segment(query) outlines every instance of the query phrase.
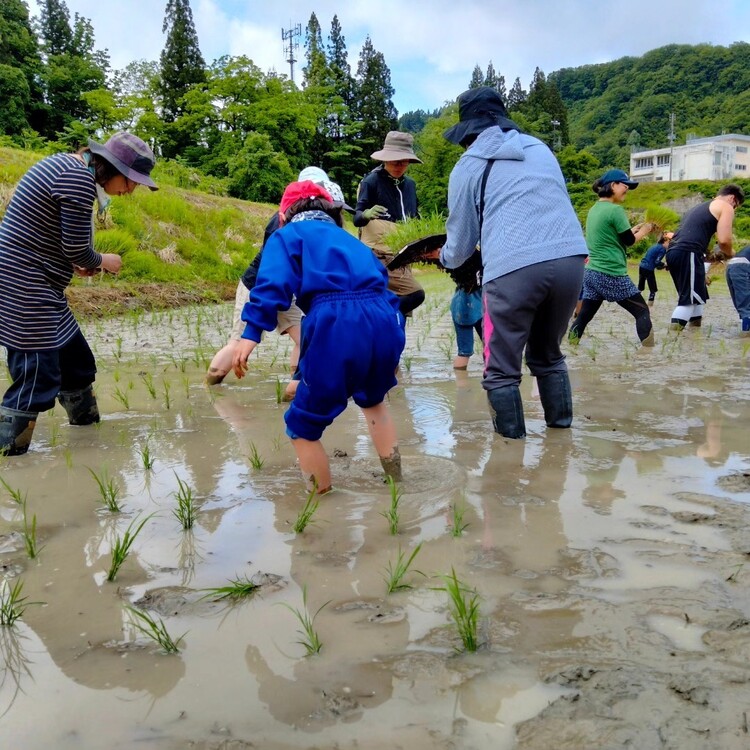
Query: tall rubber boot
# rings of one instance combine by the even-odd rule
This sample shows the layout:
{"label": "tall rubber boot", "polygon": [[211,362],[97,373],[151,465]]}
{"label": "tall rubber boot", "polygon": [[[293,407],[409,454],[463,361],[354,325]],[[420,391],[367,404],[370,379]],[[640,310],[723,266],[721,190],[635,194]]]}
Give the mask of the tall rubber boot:
{"label": "tall rubber boot", "polygon": [[518,386],[508,386],[489,390],[487,393],[492,415],[493,426],[496,432],[506,438],[519,439],[526,436],[523,404]]}
{"label": "tall rubber boot", "polygon": [[75,391],[61,391],[58,396],[58,400],[65,410],[68,416],[70,424],[80,426],[98,423],[100,419],[96,398],[93,392],[93,386],[90,385],[83,389]]}
{"label": "tall rubber boot", "polygon": [[26,412],[0,406],[0,455],[21,455],[26,453],[29,447],[36,422],[37,413]]}
{"label": "tall rubber boot", "polygon": [[537,384],[547,426],[554,428],[567,428],[571,426],[573,417],[572,396],[568,372],[554,372],[545,376],[537,378]]}

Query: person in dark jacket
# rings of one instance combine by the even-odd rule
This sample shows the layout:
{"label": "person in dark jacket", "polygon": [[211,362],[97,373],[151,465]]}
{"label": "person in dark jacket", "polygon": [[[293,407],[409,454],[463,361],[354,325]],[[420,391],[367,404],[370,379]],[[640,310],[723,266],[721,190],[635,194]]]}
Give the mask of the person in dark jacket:
{"label": "person in dark jacket", "polygon": [[[418,214],[416,186],[413,180],[405,175],[410,163],[422,163],[413,150],[413,135],[392,130],[385,138],[384,148],[371,154],[371,158],[384,162],[370,172],[360,183],[353,222],[359,229],[359,237],[386,266],[395,255],[384,241],[384,237],[395,229],[397,222],[415,218]],[[389,272],[389,289],[399,297],[399,305],[403,314],[407,315],[425,300],[424,289],[415,281],[410,266],[405,266]]]}
{"label": "person in dark jacket", "polygon": [[673,234],[672,232],[662,232],[659,237],[657,243],[647,250],[642,259],[639,265],[639,279],[637,287],[641,293],[645,290],[646,285],[648,285],[649,291],[648,304],[652,305],[655,300],[655,296],[658,291],[655,272],[658,268],[660,270],[665,268],[664,258]]}
{"label": "person in dark jacket", "polygon": [[92,206],[96,200],[103,211],[111,196],[131,194],[139,184],[158,189],[150,176],[156,158],[147,144],[128,132],[117,132],[103,145],[91,140],[87,147],[74,154],[56,154],[40,160],[20,180],[0,226],[0,344],[7,349],[7,362],[12,383],[3,396],[0,408],[0,454],[19,455],[27,452],[39,412],[51,410],[58,398],[72,425],[89,425],[99,421],[99,412],[93,391],[96,369],[95,358],[69,307],[64,292],[74,275],[90,276],[100,270],[118,274],[121,267],[120,255],[96,253],[93,244]]}

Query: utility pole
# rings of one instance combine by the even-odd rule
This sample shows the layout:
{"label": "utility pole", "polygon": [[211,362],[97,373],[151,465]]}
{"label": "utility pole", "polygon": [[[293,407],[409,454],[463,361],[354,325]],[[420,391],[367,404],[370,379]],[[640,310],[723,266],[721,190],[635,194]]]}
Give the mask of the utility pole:
{"label": "utility pole", "polygon": [[557,131],[557,127],[561,124],[559,120],[553,119],[550,121],[553,127],[553,151],[558,152],[561,147],[561,139]]}
{"label": "utility pole", "polygon": [[675,115],[673,111],[670,115],[670,130],[668,135],[668,139],[670,143],[669,173],[669,181],[673,180],[672,179],[673,161],[673,149],[674,141],[676,137],[674,129],[675,125]]}
{"label": "utility pole", "polygon": [[286,60],[290,65],[290,80],[294,83],[294,63],[298,61],[294,58],[294,51],[299,48],[299,44],[295,39],[302,35],[301,23],[287,29],[282,28],[281,33],[282,39],[284,43],[284,53],[287,55]]}

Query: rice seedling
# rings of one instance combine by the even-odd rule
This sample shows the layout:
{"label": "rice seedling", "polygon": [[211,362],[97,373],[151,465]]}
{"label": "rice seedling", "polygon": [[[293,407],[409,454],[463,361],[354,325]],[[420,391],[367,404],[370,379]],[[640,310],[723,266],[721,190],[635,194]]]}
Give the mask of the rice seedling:
{"label": "rice seedling", "polygon": [[278,435],[277,436],[273,438],[272,443],[273,448],[275,452],[278,452],[281,448],[282,441],[282,437]]}
{"label": "rice seedling", "polygon": [[464,523],[463,519],[467,508],[464,506],[460,506],[455,502],[451,507],[452,514],[451,527],[451,533],[453,537],[460,537],[469,525],[468,523]]}
{"label": "rice seedling", "polygon": [[228,580],[228,585],[217,587],[204,589],[207,593],[203,598],[211,598],[216,601],[221,601],[228,600],[235,602],[248,597],[255,593],[261,586],[255,583],[249,578],[238,578]]}
{"label": "rice seedling", "polygon": [[63,455],[64,455],[66,466],[69,469],[71,469],[73,465],[73,456],[72,452],[70,448],[66,448]]}
{"label": "rice seedling", "polygon": [[284,389],[282,384],[279,378],[277,376],[275,384],[275,389],[276,403],[281,404],[283,400]]}
{"label": "rice seedling", "polygon": [[100,493],[100,500],[111,513],[119,513],[121,510],[118,500],[120,493],[120,489],[115,480],[109,477],[106,467],[102,469],[101,474],[97,474],[92,468],[86,467],[96,482]]}
{"label": "rice seedling", "polygon": [[440,576],[445,584],[443,590],[448,594],[450,602],[450,613],[455,623],[465,650],[473,652],[478,649],[478,638],[479,596],[475,590],[470,588],[457,578],[455,571],[452,567],[450,575],[445,574]]}
{"label": "rice seedling", "polygon": [[403,355],[402,360],[404,367],[407,372],[410,372],[412,367],[413,357],[412,355]]}
{"label": "rice seedling", "polygon": [[399,505],[403,492],[391,476],[387,476],[386,481],[389,487],[391,500],[390,508],[386,511],[382,511],[381,514],[388,522],[391,535],[397,535],[399,532],[399,524],[400,520]]}
{"label": "rice seedling", "polygon": [[156,399],[156,390],[152,374],[149,372],[143,372],[140,376],[146,387],[149,394],[152,399]]}
{"label": "rice seedling", "polygon": [[250,452],[249,457],[250,463],[252,467],[255,471],[259,471],[264,467],[265,461],[260,455],[256,445],[253,441],[250,444]]}
{"label": "rice seedling", "polygon": [[53,423],[50,429],[50,438],[49,442],[51,447],[55,447],[59,443],[60,435],[60,427],[58,423]]}
{"label": "rice seedling", "polygon": [[38,544],[36,536],[37,524],[37,519],[36,514],[33,514],[30,524],[28,519],[26,499],[25,496],[22,504],[23,516],[23,529],[22,533],[27,554],[30,559],[35,559],[38,555],[42,548]]}
{"label": "rice seedling", "polygon": [[330,601],[326,602],[316,611],[314,615],[310,615],[307,606],[307,587],[303,585],[302,604],[302,609],[292,607],[289,603],[281,602],[280,604],[290,610],[297,618],[302,628],[296,631],[300,636],[300,640],[295,641],[305,648],[307,657],[319,653],[322,648],[322,643],[314,626],[315,620],[322,609],[328,605]]}
{"label": "rice seedling", "polygon": [[293,530],[297,533],[302,533],[310,522],[319,505],[319,497],[317,494],[317,486],[315,483],[308,495],[305,503],[293,525]]}
{"label": "rice seedling", "polygon": [[[387,592],[389,594],[399,590],[413,588],[410,584],[404,582],[403,578],[409,570],[414,559],[421,549],[422,543],[420,543],[412,552],[410,556],[406,558],[405,553],[399,548],[395,563],[389,561],[383,577],[386,584]],[[421,571],[415,570],[414,572],[424,575]]]}
{"label": "rice seedling", "polygon": [[113,394],[114,398],[122,404],[126,410],[129,410],[129,397],[125,391],[121,390],[119,386],[116,386]]}
{"label": "rice seedling", "polygon": [[159,644],[164,651],[168,654],[178,653],[180,649],[180,644],[183,640],[186,634],[184,633],[176,639],[170,635],[161,617],[156,621],[152,616],[145,612],[126,605],[126,608],[132,616],[130,623],[137,631]]}
{"label": "rice seedling", "polygon": [[176,493],[177,507],[172,511],[174,515],[180,522],[183,528],[187,530],[193,527],[197,514],[197,510],[192,490],[187,483],[180,479],[175,473],[178,484],[178,489]]}
{"label": "rice seedling", "polygon": [[154,514],[150,514],[144,519],[139,522],[139,517],[135,517],[122,536],[117,536],[111,552],[111,562],[107,577],[107,581],[114,581],[120,568],[127,558],[131,548],[136,538],[143,528],[146,523]]}
{"label": "rice seedling", "polygon": [[171,384],[165,378],[163,381],[164,403],[165,408],[169,411],[171,404],[170,394]]}
{"label": "rice seedling", "polygon": [[140,457],[143,468],[148,471],[154,467],[155,460],[150,450],[150,446],[147,440],[137,449]]}
{"label": "rice seedling", "polygon": [[41,602],[27,602],[28,597],[22,595],[23,587],[23,582],[19,577],[12,586],[9,581],[4,578],[0,583],[0,626],[9,627],[13,626],[18,619],[22,618],[28,606],[36,604],[41,604]]}
{"label": "rice seedling", "polygon": [[11,487],[8,483],[4,478],[0,477],[0,484],[9,494],[12,499],[19,505],[24,505],[27,493],[22,494],[20,489],[15,488]]}

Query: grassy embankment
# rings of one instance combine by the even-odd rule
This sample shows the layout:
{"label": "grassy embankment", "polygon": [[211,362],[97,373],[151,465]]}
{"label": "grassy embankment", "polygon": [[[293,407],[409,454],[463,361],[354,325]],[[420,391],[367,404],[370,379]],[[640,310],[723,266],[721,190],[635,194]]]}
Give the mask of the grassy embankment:
{"label": "grassy embankment", "polygon": [[[94,315],[111,314],[135,308],[155,309],[188,303],[233,299],[237,280],[257,252],[265,225],[274,211],[274,206],[227,198],[222,180],[208,177],[175,162],[162,162],[155,167],[154,176],[161,189],[154,193],[141,188],[129,197],[114,198],[104,224],[96,228],[95,243],[97,251],[120,253],[123,257],[123,270],[119,276],[84,280],[76,278],[68,291],[72,306],[77,312]],[[685,199],[707,199],[715,194],[718,185],[709,181],[644,183],[628,195],[625,205],[634,223],[641,220],[648,206],[675,206]],[[44,155],[17,149],[0,148],[0,218],[3,214],[15,184],[29,167]],[[588,185],[571,185],[571,198],[581,221],[596,198]],[[750,207],[743,206],[735,222],[736,249],[750,244]],[[436,217],[432,216],[411,229],[417,234],[436,232]],[[650,237],[632,250],[637,258],[656,238]],[[750,193],[750,180],[739,181]]]}

